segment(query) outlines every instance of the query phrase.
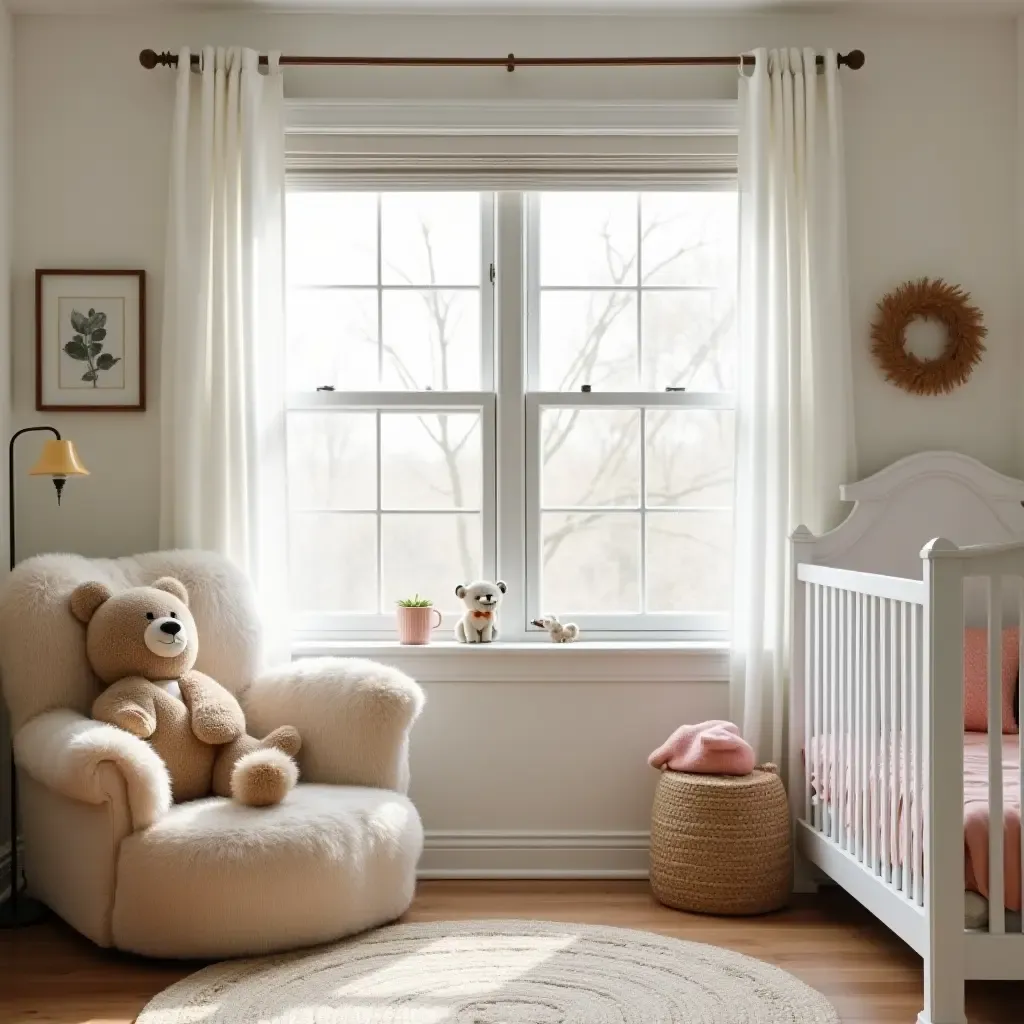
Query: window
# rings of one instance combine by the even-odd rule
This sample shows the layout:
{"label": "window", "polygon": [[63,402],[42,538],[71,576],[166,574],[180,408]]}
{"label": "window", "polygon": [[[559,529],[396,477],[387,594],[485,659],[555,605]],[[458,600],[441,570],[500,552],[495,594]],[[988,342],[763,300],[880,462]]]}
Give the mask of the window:
{"label": "window", "polygon": [[452,622],[459,610],[453,587],[474,577],[501,575],[510,585],[502,638],[526,637],[532,619],[548,611],[574,618],[594,638],[703,636],[724,629],[730,598],[737,200],[735,189],[681,188],[675,191],[441,192],[346,191],[322,188],[290,191],[287,211],[290,557],[293,606],[304,635],[391,636],[395,599],[425,593]]}

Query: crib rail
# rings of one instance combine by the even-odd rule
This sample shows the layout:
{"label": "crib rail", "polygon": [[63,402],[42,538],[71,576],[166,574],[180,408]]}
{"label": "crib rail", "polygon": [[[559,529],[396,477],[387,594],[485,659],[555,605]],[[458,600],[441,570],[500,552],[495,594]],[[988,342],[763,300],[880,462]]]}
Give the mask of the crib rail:
{"label": "crib rail", "polygon": [[922,864],[923,766],[923,619],[927,593],[923,582],[800,563],[796,571],[802,609],[804,775],[802,819],[853,858],[863,868],[900,897],[921,907],[925,899]]}
{"label": "crib rail", "polygon": [[[794,814],[813,841],[804,849],[821,850],[822,861],[854,873],[843,882],[860,898],[883,898],[888,923],[911,922],[899,932],[926,956],[926,1006],[958,1005],[957,985],[963,963],[964,801],[963,739],[964,630],[967,625],[986,628],[988,846],[989,937],[1006,933],[1005,856],[1019,857],[1024,878],[1024,847],[1015,831],[1007,836],[1003,722],[1003,632],[1010,625],[1018,626],[1018,664],[1024,664],[1024,543],[959,548],[946,540],[933,541],[922,550],[923,580],[917,581],[812,564],[816,539],[804,530],[794,536],[794,578],[790,780]],[[1014,737],[1020,762],[1013,780],[1024,794],[1024,734]],[[861,870],[872,877],[859,894]]]}
{"label": "crib rail", "polygon": [[[926,581],[931,580],[930,600],[935,628],[932,687],[941,692],[961,692],[962,672],[953,677],[950,664],[956,653],[962,660],[962,646],[954,650],[949,638],[963,639],[965,583],[980,584],[984,594],[984,621],[987,634],[986,675],[987,681],[988,883],[989,915],[989,935],[1006,934],[1005,851],[1018,849],[1020,878],[1024,878],[1024,844],[1020,844],[1019,825],[1015,823],[1016,835],[1007,837],[1003,753],[1003,630],[1012,622],[1018,629],[1017,665],[1021,666],[1024,653],[1024,543],[962,547],[937,539],[923,550]],[[948,812],[950,820],[941,822],[933,831],[933,862],[937,873],[951,881],[955,871],[962,871],[962,861],[955,867],[945,865],[947,847],[942,840],[954,829],[949,798],[942,799],[942,789],[950,793],[953,775],[939,753],[962,729],[962,722],[951,722],[946,708],[937,707],[929,735],[936,751],[932,759],[936,775],[929,798],[943,816]],[[1024,733],[1017,731],[1017,792],[1024,793]],[[959,799],[963,800],[963,771],[956,780]],[[1008,616],[1005,601],[1008,594],[1016,608]]]}

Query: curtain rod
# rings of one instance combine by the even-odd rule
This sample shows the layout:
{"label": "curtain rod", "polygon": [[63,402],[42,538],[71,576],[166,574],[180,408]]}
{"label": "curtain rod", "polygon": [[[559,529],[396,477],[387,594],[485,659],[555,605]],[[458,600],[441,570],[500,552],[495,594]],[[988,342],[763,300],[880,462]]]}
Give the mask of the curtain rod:
{"label": "curtain rod", "polygon": [[[278,60],[281,66],[319,67],[326,66],[425,67],[503,67],[510,73],[521,67],[621,67],[752,66],[756,63],[754,55],[712,56],[631,57],[517,57],[511,53],[504,57],[421,57],[283,56]],[[157,54],[153,49],[145,49],[139,53],[140,64],[148,70],[160,66],[177,67],[178,56],[168,51]],[[865,58],[863,51],[857,49],[837,56],[837,66],[858,70],[864,66]],[[191,65],[197,67],[200,61],[200,54],[191,54]],[[261,55],[259,61],[261,67],[267,67],[267,56]],[[818,67],[823,66],[824,58],[819,55],[816,60]]]}

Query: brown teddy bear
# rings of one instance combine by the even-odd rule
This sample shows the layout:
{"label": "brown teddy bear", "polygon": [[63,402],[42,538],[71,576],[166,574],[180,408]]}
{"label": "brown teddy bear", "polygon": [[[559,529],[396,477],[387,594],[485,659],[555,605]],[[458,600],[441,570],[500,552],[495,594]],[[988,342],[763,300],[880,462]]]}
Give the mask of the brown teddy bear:
{"label": "brown teddy bear", "polygon": [[278,727],[261,741],[246,734],[244,714],[235,697],[215,680],[193,669],[198,655],[197,627],[188,607],[188,592],[180,581],[166,576],[148,587],[137,587],[114,595],[104,584],[92,581],[79,585],[69,598],[72,614],[87,627],[86,648],[93,671],[107,687],[93,704],[92,717],[119,727],[149,742],[167,766],[175,802],[184,802],[214,793],[254,807],[278,804],[295,785],[299,773],[293,758],[301,747],[300,737],[292,726]]}

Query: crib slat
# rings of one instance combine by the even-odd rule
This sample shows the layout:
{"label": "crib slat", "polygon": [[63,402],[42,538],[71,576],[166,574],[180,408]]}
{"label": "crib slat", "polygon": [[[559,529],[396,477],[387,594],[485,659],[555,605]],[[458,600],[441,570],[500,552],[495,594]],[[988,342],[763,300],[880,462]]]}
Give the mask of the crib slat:
{"label": "crib slat", "polygon": [[879,709],[879,677],[877,669],[879,653],[878,634],[878,598],[869,597],[868,657],[868,689],[870,709],[870,760],[872,776],[868,792],[870,807],[870,827],[869,834],[871,851],[870,856],[871,871],[873,875],[879,875],[879,808],[880,794],[878,790],[878,752],[881,727]]}
{"label": "crib slat", "polygon": [[902,870],[900,860],[900,829],[902,782],[900,774],[901,760],[902,724],[900,720],[900,694],[903,686],[900,668],[899,604],[890,601],[890,618],[889,622],[890,636],[890,794],[890,841],[891,881],[894,888],[900,891]]}
{"label": "crib slat", "polygon": [[[1018,611],[1018,679],[1020,669],[1024,664],[1024,578],[1020,578],[1017,597]],[[1024,730],[1018,726],[1018,792],[1024,798]],[[1024,881],[1024,834],[1020,846],[1021,861],[1020,868],[1022,881]],[[1024,933],[1024,913],[1021,913],[1021,929]]]}
{"label": "crib slat", "polygon": [[847,592],[845,629],[846,637],[846,716],[847,727],[843,737],[846,750],[846,773],[848,780],[847,786],[849,794],[846,809],[846,851],[852,853],[856,853],[856,805],[857,783],[855,751],[856,747],[855,690],[857,680],[855,668],[856,649],[855,616],[856,594]]}
{"label": "crib slat", "polygon": [[846,654],[847,646],[846,616],[848,604],[848,591],[843,590],[838,592],[839,603],[838,626],[839,631],[836,641],[838,664],[837,691],[837,716],[838,726],[836,735],[837,745],[837,794],[834,806],[838,817],[836,839],[839,846],[844,849],[847,843],[849,799],[851,794],[848,783],[847,746],[847,735],[849,728],[846,710],[847,674]]}
{"label": "crib slat", "polygon": [[816,741],[814,752],[814,767],[816,794],[814,811],[815,827],[817,831],[822,832],[825,826],[824,809],[824,786],[823,745],[825,741],[824,716],[825,655],[826,594],[822,585],[815,585],[815,661],[814,684],[814,713],[815,717],[814,734]]}
{"label": "crib slat", "polygon": [[898,863],[899,827],[899,751],[900,729],[898,720],[899,706],[899,655],[897,607],[894,601],[889,601],[889,749],[888,753],[889,767],[889,814],[887,818],[887,830],[890,834],[889,865],[889,882],[895,886]]}
{"label": "crib slat", "polygon": [[988,594],[988,770],[989,792],[989,933],[1002,935],[1005,931],[1003,781],[1002,758],[1002,577],[989,575],[986,579]]}
{"label": "crib slat", "polygon": [[830,794],[829,784],[831,775],[829,763],[829,706],[828,701],[830,662],[829,645],[831,618],[831,597],[830,588],[822,586],[822,638],[819,694],[821,703],[820,710],[821,723],[818,731],[820,767],[819,776],[819,798],[822,834],[827,835],[830,828],[829,806]]}
{"label": "crib slat", "polygon": [[890,775],[891,726],[889,693],[891,689],[888,622],[889,616],[889,601],[882,600],[880,610],[879,632],[880,650],[880,713],[882,724],[880,750],[881,762],[880,799],[881,819],[880,823],[881,837],[881,863],[880,874],[886,883],[892,882],[890,847],[891,824]]}
{"label": "crib slat", "polygon": [[864,794],[862,785],[864,762],[862,739],[864,734],[863,695],[864,691],[862,620],[863,605],[862,594],[854,594],[853,625],[853,645],[854,649],[853,678],[855,683],[854,694],[854,729],[852,746],[854,761],[854,768],[851,785],[856,797],[853,806],[853,826],[854,830],[852,854],[859,862],[863,862],[863,816]]}
{"label": "crib slat", "polygon": [[899,792],[901,800],[902,832],[903,837],[901,854],[902,872],[902,891],[909,899],[912,895],[911,820],[912,791],[911,782],[911,744],[908,690],[913,687],[913,678],[910,671],[910,660],[908,614],[909,606],[901,601],[900,606],[901,681],[900,692],[900,735],[902,747],[902,766]]}
{"label": "crib slat", "polygon": [[828,647],[830,664],[828,679],[828,697],[830,718],[828,752],[826,762],[826,770],[830,776],[830,785],[826,788],[829,795],[830,818],[828,835],[834,842],[838,837],[838,819],[837,804],[841,803],[841,794],[836,779],[836,771],[838,712],[837,688],[838,674],[838,591],[830,587],[830,622]]}
{"label": "crib slat", "polygon": [[814,661],[814,637],[812,625],[814,621],[813,603],[815,599],[816,585],[797,582],[796,586],[804,586],[804,612],[805,616],[803,641],[804,649],[804,717],[803,736],[805,769],[804,774],[804,821],[810,823],[812,819],[811,812],[811,793],[813,765],[810,746],[814,734],[811,727],[813,719],[812,705],[814,692],[816,685],[813,669]]}
{"label": "crib slat", "polygon": [[921,767],[922,763],[922,730],[921,721],[923,706],[923,685],[920,640],[922,634],[919,624],[923,609],[918,606],[912,606],[911,627],[912,686],[911,690],[912,718],[913,780],[911,789],[912,795],[913,850],[912,867],[914,902],[919,906],[923,906],[922,863],[922,835],[923,825],[922,798],[923,780]]}
{"label": "crib slat", "polygon": [[869,862],[870,838],[870,826],[869,767],[871,763],[869,756],[869,736],[870,732],[868,671],[869,661],[868,637],[869,633],[867,618],[870,599],[858,595],[860,630],[858,640],[858,646],[860,653],[860,661],[858,674],[861,709],[861,730],[860,737],[861,759],[860,786],[861,839],[859,859],[862,864]]}

